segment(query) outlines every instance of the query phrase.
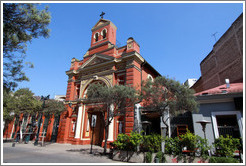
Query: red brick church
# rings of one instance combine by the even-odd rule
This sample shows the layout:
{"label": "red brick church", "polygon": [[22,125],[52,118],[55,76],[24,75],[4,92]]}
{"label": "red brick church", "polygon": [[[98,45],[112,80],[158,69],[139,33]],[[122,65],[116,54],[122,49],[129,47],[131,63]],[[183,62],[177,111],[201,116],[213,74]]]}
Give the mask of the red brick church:
{"label": "red brick church", "polygon": [[[92,133],[91,120],[92,115],[97,115],[95,130],[93,137],[93,144],[103,145],[104,140],[104,127],[101,120],[102,116],[97,112],[92,111],[93,105],[85,103],[86,92],[89,85],[95,82],[100,82],[109,87],[119,84],[128,86],[132,86],[136,88],[140,88],[142,80],[146,80],[147,78],[152,79],[160,75],[140,54],[140,45],[131,37],[128,38],[125,46],[119,47],[116,46],[116,32],[117,28],[111,21],[101,18],[92,28],[91,43],[90,47],[81,61],[75,58],[72,59],[70,69],[66,73],[68,76],[68,80],[65,104],[67,109],[60,117],[60,122],[58,131],[57,142],[60,143],[83,144],[91,144]],[[108,142],[116,140],[118,134],[123,132],[128,134],[133,130],[134,124],[134,105],[126,111],[126,116],[115,117],[109,127]]]}

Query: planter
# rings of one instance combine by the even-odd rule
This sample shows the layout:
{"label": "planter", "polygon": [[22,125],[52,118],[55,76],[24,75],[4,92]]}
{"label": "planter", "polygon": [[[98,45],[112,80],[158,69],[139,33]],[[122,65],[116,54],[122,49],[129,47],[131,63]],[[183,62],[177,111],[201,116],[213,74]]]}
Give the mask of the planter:
{"label": "planter", "polygon": [[[124,151],[120,150],[114,150],[113,153],[112,159],[118,161],[128,162],[133,163],[144,163],[145,161],[144,157],[145,153],[141,152]],[[208,159],[206,160],[201,159],[203,158],[190,156],[185,156],[177,157],[179,156],[167,155],[167,154],[165,155],[166,163],[208,163]],[[152,163],[156,161],[155,159],[156,153],[153,153],[152,156]]]}
{"label": "planter", "polygon": [[140,153],[130,151],[114,150],[113,153],[113,158],[111,159],[118,161],[130,162],[137,163],[143,163],[144,161],[144,153],[140,152]]}

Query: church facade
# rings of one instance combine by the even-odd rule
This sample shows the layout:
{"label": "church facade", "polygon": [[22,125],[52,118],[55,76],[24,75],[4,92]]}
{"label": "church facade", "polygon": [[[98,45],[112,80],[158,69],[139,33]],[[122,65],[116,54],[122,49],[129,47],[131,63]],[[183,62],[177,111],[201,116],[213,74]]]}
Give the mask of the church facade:
{"label": "church facade", "polygon": [[[140,45],[131,37],[126,41],[126,45],[121,47],[116,47],[116,32],[117,28],[111,21],[101,18],[91,30],[92,31],[90,48],[88,50],[81,61],[73,57],[70,68],[66,73],[68,78],[66,97],[65,104],[67,109],[68,110],[61,114],[60,119],[57,140],[58,143],[85,144],[91,144],[92,133],[93,135],[93,144],[104,146],[104,133],[103,116],[98,112],[93,111],[93,104],[89,104],[85,102],[86,93],[89,85],[98,82],[102,83],[109,87],[116,85],[124,85],[133,87],[137,89],[141,89],[141,80],[152,79],[161,75],[140,55]],[[123,133],[130,134],[137,122],[136,115],[140,113],[136,111],[140,104],[127,108],[125,116],[115,117],[109,127],[108,138],[109,143],[116,140],[118,134]],[[93,132],[92,131],[91,120],[94,114],[97,116],[96,121],[96,125]]]}

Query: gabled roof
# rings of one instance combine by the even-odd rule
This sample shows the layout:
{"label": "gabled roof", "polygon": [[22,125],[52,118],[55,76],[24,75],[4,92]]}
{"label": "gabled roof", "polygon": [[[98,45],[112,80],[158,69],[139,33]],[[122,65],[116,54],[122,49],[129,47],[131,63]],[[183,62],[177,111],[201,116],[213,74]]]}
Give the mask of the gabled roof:
{"label": "gabled roof", "polygon": [[94,28],[90,29],[93,31],[97,29],[107,25],[110,24],[117,29],[117,28],[110,20],[102,19],[102,18],[95,24],[96,25],[92,27]]}
{"label": "gabled roof", "polygon": [[226,84],[221,85],[217,87],[213,88],[197,93],[195,93],[195,96],[199,96],[212,95],[224,94],[237,93],[242,93],[243,91],[243,83],[232,83],[229,88],[226,88]]}
{"label": "gabled roof", "polygon": [[81,68],[85,68],[89,66],[97,64],[107,62],[105,61],[110,61],[114,60],[114,57],[102,54],[94,54],[91,58],[84,63],[80,68],[83,69]]}

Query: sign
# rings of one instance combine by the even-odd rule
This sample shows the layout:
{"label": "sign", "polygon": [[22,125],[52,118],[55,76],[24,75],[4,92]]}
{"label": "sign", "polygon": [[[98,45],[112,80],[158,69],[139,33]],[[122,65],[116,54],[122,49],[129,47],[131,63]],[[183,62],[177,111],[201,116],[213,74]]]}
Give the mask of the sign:
{"label": "sign", "polygon": [[94,127],[96,126],[96,123],[97,115],[92,115],[92,117],[91,126]]}

